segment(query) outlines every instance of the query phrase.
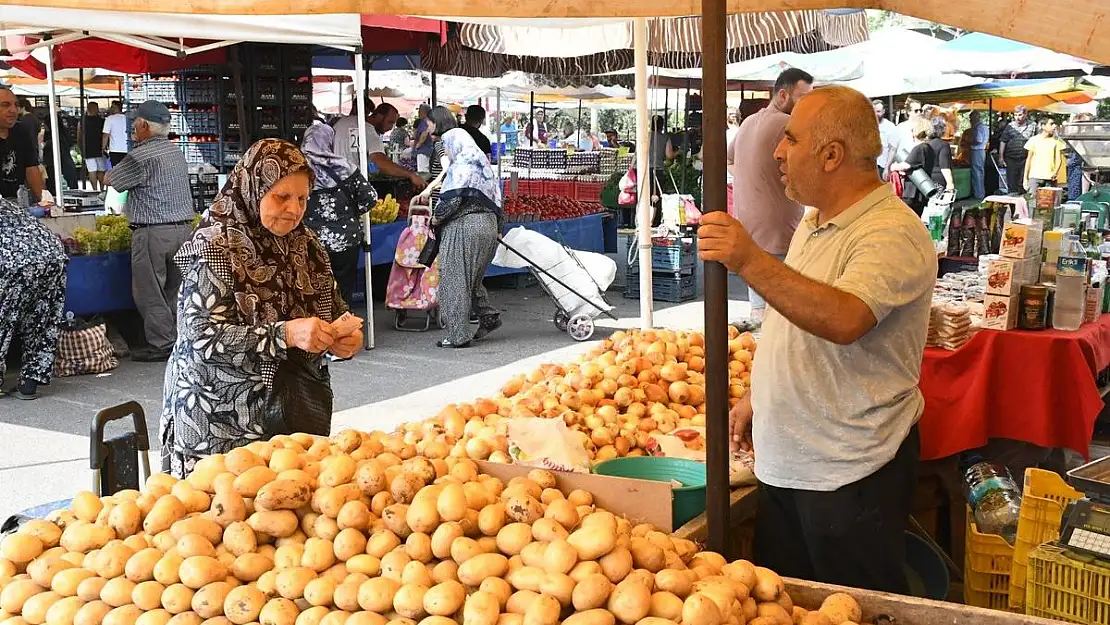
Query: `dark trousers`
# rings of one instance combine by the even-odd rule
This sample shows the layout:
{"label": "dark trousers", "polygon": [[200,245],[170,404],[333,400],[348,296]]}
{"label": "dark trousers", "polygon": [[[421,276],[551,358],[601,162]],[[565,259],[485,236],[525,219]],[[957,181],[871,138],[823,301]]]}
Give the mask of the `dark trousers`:
{"label": "dark trousers", "polygon": [[1021,159],[1005,158],[1006,170],[1006,176],[1008,191],[1011,194],[1025,194],[1024,181],[1024,171],[1026,163],[1026,159]]}
{"label": "dark trousers", "polygon": [[360,252],[360,246],[356,245],[341,252],[329,252],[333,275],[337,283],[341,295],[349,309],[351,305],[351,298],[358,280],[358,263]]}
{"label": "dark trousers", "polygon": [[910,592],[903,570],[905,559],[904,532],[907,526],[916,479],[920,448],[918,430],[915,426],[890,462],[868,477],[830,492],[783,489],[759,483],[754,554],[756,563],[769,568],[784,576],[860,588],[904,594]]}
{"label": "dark trousers", "polygon": [[133,231],[131,247],[132,285],[133,298],[143,319],[146,341],[155,349],[167,351],[173,347],[177,337],[176,314],[181,276],[173,257],[192,232],[192,224],[167,224],[139,227]]}
{"label": "dark trousers", "polygon": [[125,152],[109,152],[108,155],[109,161],[113,167],[119,165],[126,156],[128,154]]}

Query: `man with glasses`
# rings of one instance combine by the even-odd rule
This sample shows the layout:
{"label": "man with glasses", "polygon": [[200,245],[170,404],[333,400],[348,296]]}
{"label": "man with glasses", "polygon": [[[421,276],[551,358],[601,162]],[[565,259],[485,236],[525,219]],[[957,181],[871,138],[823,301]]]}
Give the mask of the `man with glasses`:
{"label": "man with glasses", "polygon": [[1009,194],[1025,194],[1025,173],[1027,157],[1026,145],[1037,133],[1037,125],[1028,119],[1028,112],[1025,106],[1020,105],[1014,108],[1014,119],[1006,126],[1001,135],[999,153],[1005,162],[1007,187]]}
{"label": "man with glasses", "polygon": [[[906,119],[897,125],[897,135],[898,141],[892,162],[900,161],[907,154],[911,151],[916,141],[914,135],[914,124],[922,115],[922,103],[912,97],[905,100],[905,110],[908,115]],[[898,154],[903,151],[906,153],[899,157]]]}

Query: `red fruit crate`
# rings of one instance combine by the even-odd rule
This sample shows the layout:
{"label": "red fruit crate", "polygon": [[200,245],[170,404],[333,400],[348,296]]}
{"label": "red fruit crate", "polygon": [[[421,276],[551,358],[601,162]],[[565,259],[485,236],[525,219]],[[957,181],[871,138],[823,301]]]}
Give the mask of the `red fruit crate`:
{"label": "red fruit crate", "polygon": [[571,181],[562,181],[548,180],[543,182],[543,189],[542,194],[552,196],[569,198],[574,199],[575,195],[575,183]]}
{"label": "red fruit crate", "polygon": [[605,183],[598,183],[576,182],[575,189],[574,199],[583,202],[601,204],[601,194]]}
{"label": "red fruit crate", "polygon": [[538,180],[528,180],[518,179],[518,183],[517,187],[518,191],[517,195],[521,196],[544,195],[544,181]]}

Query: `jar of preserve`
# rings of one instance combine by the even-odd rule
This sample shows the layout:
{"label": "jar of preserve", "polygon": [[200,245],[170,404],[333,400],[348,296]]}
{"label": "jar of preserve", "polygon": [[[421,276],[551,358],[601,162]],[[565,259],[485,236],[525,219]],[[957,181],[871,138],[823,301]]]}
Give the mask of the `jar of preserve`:
{"label": "jar of preserve", "polygon": [[1023,285],[1020,289],[1020,313],[1018,321],[1018,328],[1029,330],[1042,330],[1046,328],[1047,322],[1047,310],[1048,288],[1041,285]]}

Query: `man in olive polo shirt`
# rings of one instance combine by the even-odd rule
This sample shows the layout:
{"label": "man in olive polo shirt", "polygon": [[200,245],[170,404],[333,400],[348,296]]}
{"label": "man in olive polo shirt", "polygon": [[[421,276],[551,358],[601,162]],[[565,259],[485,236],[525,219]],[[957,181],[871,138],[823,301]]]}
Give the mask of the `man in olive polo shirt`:
{"label": "man in olive polo shirt", "polygon": [[753,446],[756,456],[755,473],[760,482],[755,544],[757,562],[788,576],[904,594],[909,591],[903,572],[905,531],[915,484],[919,445],[916,424],[923,410],[923,397],[917,388],[937,267],[935,249],[920,219],[878,178],[874,162],[881,152],[880,134],[871,104],[862,94],[846,87],[819,87],[796,105],[776,152],[788,196],[809,208],[794,235],[784,262],[760,249],[740,224],[723,212],[705,213],[699,233],[701,258],[724,263],[764,297],[769,306],[753,368],[751,392],[729,413],[733,446]]}

